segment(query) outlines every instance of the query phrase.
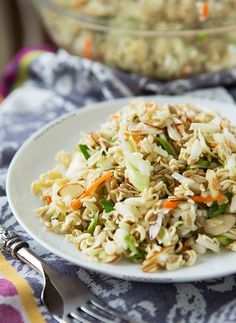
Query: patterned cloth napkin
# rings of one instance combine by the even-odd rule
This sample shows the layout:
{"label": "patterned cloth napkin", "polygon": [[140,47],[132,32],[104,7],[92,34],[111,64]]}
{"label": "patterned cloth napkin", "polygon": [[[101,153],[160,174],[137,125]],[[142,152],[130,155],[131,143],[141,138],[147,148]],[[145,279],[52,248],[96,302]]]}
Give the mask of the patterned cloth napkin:
{"label": "patterned cloth napkin", "polygon": [[[34,60],[28,58],[28,67],[23,74],[27,81],[11,93],[3,102],[0,107],[0,223],[9,229],[13,229],[21,235],[29,244],[31,249],[51,265],[61,271],[81,278],[91,289],[97,295],[118,310],[144,322],[153,323],[163,322],[172,323],[177,322],[206,323],[225,323],[236,322],[236,276],[230,276],[205,282],[178,284],[154,284],[124,281],[100,274],[90,272],[67,262],[48,252],[40,246],[25,233],[13,216],[7,202],[5,187],[6,172],[13,155],[22,143],[30,134],[43,125],[64,113],[72,112],[87,104],[109,98],[142,94],[146,92],[167,93],[178,93],[184,89],[191,89],[201,86],[200,80],[192,79],[188,81],[177,81],[167,84],[151,82],[144,78],[140,78],[112,70],[100,64],[69,56],[66,52],[62,51],[58,53],[46,53],[34,56]],[[27,266],[7,255],[0,255],[0,323],[45,322],[56,322],[51,317],[39,299],[42,286],[41,277]],[[224,102],[233,102],[233,97],[222,87],[198,90],[184,94],[220,100]],[[227,84],[231,84],[236,76],[235,72],[230,72]],[[218,85],[219,77],[215,76],[214,82],[210,79],[212,85]],[[1,95],[5,96],[8,90],[6,85]],[[8,88],[12,87],[12,80],[8,78]],[[206,74],[202,84],[204,85],[208,76]]]}

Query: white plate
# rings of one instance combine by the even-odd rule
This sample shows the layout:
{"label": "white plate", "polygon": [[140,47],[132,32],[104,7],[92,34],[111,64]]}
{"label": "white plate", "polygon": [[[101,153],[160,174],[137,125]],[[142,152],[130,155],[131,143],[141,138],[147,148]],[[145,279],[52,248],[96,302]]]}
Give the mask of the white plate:
{"label": "white plate", "polygon": [[[7,195],[10,206],[15,216],[24,229],[40,244],[50,251],[67,260],[88,269],[104,273],[116,277],[131,280],[155,282],[182,282],[203,280],[231,274],[236,272],[236,254],[229,252],[221,252],[220,254],[201,257],[193,267],[184,268],[171,272],[143,273],[138,264],[133,264],[125,261],[114,264],[108,264],[96,263],[90,260],[76,249],[74,245],[65,241],[64,236],[45,231],[39,219],[35,216],[33,211],[41,205],[39,199],[32,194],[30,190],[31,182],[35,179],[42,173],[52,168],[55,162],[54,157],[57,151],[62,149],[67,150],[71,150],[78,142],[81,131],[90,131],[98,128],[100,124],[106,120],[109,115],[128,103],[131,99],[121,99],[97,104],[69,115],[60,118],[54,121],[30,137],[18,151],[13,159],[9,168],[7,179]],[[236,124],[236,105],[187,97],[164,97],[159,96],[155,98],[160,103],[164,103],[189,102],[216,110]],[[145,100],[153,99],[155,97],[150,97]]]}

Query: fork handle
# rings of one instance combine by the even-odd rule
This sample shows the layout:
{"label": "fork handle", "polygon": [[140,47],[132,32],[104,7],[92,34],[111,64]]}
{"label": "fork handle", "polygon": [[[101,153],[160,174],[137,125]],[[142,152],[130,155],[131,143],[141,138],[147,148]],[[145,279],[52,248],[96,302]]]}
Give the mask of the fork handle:
{"label": "fork handle", "polygon": [[13,231],[8,230],[2,226],[0,224],[0,251],[7,251],[11,253],[12,257],[18,259],[17,255],[17,251],[21,248],[24,247],[28,248],[29,247],[28,243],[24,241]]}
{"label": "fork handle", "polygon": [[9,252],[12,256],[14,258],[22,261],[33,268],[42,275],[44,276],[44,270],[45,266],[48,266],[43,260],[36,256],[33,252],[28,249],[29,248],[29,244],[23,240],[22,239],[22,238],[13,231],[11,231],[7,229],[0,225],[0,251],[5,251]]}

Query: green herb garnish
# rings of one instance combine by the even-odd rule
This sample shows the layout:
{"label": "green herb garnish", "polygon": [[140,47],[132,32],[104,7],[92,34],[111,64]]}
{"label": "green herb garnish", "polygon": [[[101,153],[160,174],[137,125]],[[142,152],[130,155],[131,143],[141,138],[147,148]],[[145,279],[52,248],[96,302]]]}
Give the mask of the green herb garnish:
{"label": "green herb garnish", "polygon": [[146,253],[142,250],[134,245],[134,243],[133,238],[129,235],[127,235],[124,239],[127,244],[127,246],[129,250],[133,255],[128,257],[130,260],[135,261],[139,261],[145,259]]}
{"label": "green herb garnish", "polygon": [[160,179],[162,180],[161,181],[168,187],[170,184],[170,182],[164,177]]}
{"label": "green herb garnish", "polygon": [[206,34],[208,33],[203,32],[201,33],[197,36],[197,40],[200,42],[204,42],[206,40],[208,35]]}
{"label": "green herb garnish", "polygon": [[224,214],[227,208],[231,202],[232,198],[232,193],[228,192],[225,194],[228,199],[228,203],[226,203],[219,205],[218,204],[216,201],[214,201],[208,210],[208,216],[212,218],[217,217],[220,215]]}
{"label": "green herb garnish", "polygon": [[199,159],[198,162],[195,163],[195,165],[196,165],[200,168],[208,168],[211,163],[211,161],[204,159]]}
{"label": "green herb garnish", "polygon": [[230,204],[233,196],[233,194],[231,192],[228,192],[225,194],[228,199],[228,201]]}
{"label": "green herb garnish", "polygon": [[175,152],[172,146],[164,139],[160,137],[158,137],[156,138],[157,144],[158,142],[167,153],[173,155],[174,157],[175,153]]}
{"label": "green herb garnish", "polygon": [[222,235],[220,236],[215,237],[220,243],[221,246],[225,247],[229,245],[233,240],[227,237],[227,236]]}
{"label": "green herb garnish", "polygon": [[[217,202],[213,202],[213,203],[210,208],[209,211],[209,215],[212,219],[214,217],[219,217],[217,216],[224,214],[227,208],[228,204],[229,203],[225,204],[222,204],[220,205],[219,206]],[[215,203],[217,204],[214,204]]]}
{"label": "green herb garnish", "polygon": [[203,168],[204,170],[204,168],[208,169],[206,168],[211,168],[212,163],[213,162],[206,159],[199,159],[194,165],[188,166],[187,165],[186,170],[188,170],[198,168]]}
{"label": "green herb garnish", "polygon": [[87,161],[90,157],[89,148],[87,145],[83,144],[79,144],[78,146],[81,152],[84,156]]}
{"label": "green herb garnish", "polygon": [[109,200],[104,199],[100,201],[102,202],[101,203],[106,213],[108,213],[114,210],[114,204],[113,202]]}
{"label": "green herb garnish", "polygon": [[91,234],[91,235],[93,234],[96,227],[98,223],[99,215],[98,211],[94,216],[93,219],[92,219],[90,224],[86,232]]}

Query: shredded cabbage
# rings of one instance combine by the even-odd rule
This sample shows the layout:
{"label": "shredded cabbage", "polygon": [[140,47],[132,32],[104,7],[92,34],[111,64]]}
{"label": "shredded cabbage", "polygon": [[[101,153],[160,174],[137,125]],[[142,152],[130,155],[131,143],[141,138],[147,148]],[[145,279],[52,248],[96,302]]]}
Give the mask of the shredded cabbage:
{"label": "shredded cabbage", "polygon": [[142,192],[144,190],[149,188],[149,183],[151,170],[152,168],[150,162],[147,160],[143,160],[143,155],[140,153],[135,153],[125,152],[124,157],[125,155],[126,172],[130,182],[139,190]]}

